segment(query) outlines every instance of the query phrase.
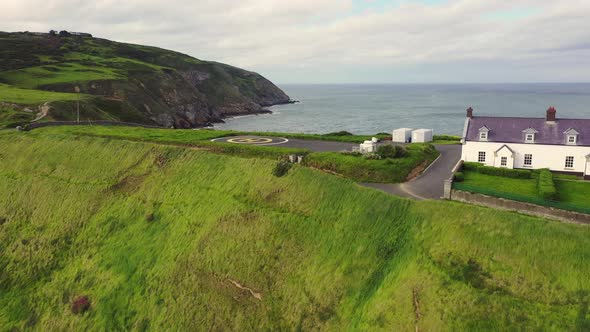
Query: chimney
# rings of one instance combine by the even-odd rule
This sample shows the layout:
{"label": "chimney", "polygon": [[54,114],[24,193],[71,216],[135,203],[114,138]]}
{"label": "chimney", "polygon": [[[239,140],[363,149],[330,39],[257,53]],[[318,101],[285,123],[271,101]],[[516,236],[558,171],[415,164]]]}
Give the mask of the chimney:
{"label": "chimney", "polygon": [[473,118],[473,111],[472,107],[469,107],[466,111],[467,114],[465,115],[469,118]]}
{"label": "chimney", "polygon": [[552,106],[548,108],[546,112],[546,121],[549,122],[555,122],[556,120],[556,111],[555,107]]}

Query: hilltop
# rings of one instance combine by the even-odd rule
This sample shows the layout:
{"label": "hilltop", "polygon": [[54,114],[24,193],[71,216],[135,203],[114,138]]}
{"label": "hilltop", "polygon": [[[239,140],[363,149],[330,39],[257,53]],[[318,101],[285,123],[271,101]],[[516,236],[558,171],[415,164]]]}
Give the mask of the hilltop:
{"label": "hilltop", "polygon": [[[76,120],[76,99],[81,98],[81,120],[108,120],[141,123],[156,126],[183,128],[197,127],[220,121],[226,116],[266,112],[263,107],[291,102],[289,97],[279,88],[259,74],[220,63],[201,60],[176,52],[154,47],[121,43],[99,38],[94,38],[87,34],[77,35],[68,34],[14,33],[0,32],[0,126],[14,126],[31,121]],[[75,93],[76,87],[80,89],[80,95]]]}
{"label": "hilltop", "polygon": [[96,137],[89,127],[65,128],[44,128],[28,132],[0,131],[0,330],[239,330],[477,331],[486,330],[586,330],[590,328],[589,300],[590,293],[589,264],[590,228],[453,202],[439,201],[410,201],[358,186],[353,181],[296,164],[281,177],[274,172],[281,147],[266,151],[261,147],[215,148],[213,144],[182,147],[172,145],[176,140],[205,139],[209,131],[165,131],[175,136],[157,143],[163,130],[140,130],[154,142],[139,142],[137,137]]}

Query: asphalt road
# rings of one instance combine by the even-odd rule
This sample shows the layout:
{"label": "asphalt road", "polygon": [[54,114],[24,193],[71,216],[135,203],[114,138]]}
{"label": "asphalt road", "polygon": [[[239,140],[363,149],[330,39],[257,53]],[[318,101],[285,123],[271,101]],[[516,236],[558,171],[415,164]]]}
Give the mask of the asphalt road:
{"label": "asphalt road", "polygon": [[461,145],[436,145],[437,150],[440,152],[440,156],[436,161],[431,164],[429,168],[418,177],[408,182],[397,184],[367,183],[361,183],[360,185],[380,190],[392,194],[419,200],[430,199],[440,199],[443,195],[444,181],[450,178],[452,169],[460,159],[461,155]]}
{"label": "asphalt road", "polygon": [[[369,183],[360,183],[360,185],[380,190],[395,195],[419,200],[430,199],[440,199],[443,195],[444,180],[447,180],[451,175],[452,168],[454,167],[461,157],[461,145],[436,145],[436,149],[440,152],[440,157],[435,161],[418,177],[408,182],[397,184]],[[277,137],[251,136],[235,136],[231,137],[225,137],[212,140],[213,141],[240,144],[246,144],[264,146],[274,146],[309,149],[315,152],[342,151],[351,151],[353,146],[357,146],[359,144],[328,141],[314,140],[290,139]]]}

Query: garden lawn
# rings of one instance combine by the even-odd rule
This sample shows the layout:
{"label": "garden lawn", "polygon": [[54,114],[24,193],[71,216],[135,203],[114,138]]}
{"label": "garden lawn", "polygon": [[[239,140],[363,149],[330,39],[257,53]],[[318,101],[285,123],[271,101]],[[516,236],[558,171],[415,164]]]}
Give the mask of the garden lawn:
{"label": "garden lawn", "polygon": [[590,208],[590,181],[575,181],[559,180],[555,180],[556,187],[558,192],[559,198],[560,201],[583,207]]}
{"label": "garden lawn", "polygon": [[483,174],[471,171],[464,171],[464,184],[478,187],[489,190],[500,192],[510,193],[525,196],[538,198],[537,179],[519,179]]}

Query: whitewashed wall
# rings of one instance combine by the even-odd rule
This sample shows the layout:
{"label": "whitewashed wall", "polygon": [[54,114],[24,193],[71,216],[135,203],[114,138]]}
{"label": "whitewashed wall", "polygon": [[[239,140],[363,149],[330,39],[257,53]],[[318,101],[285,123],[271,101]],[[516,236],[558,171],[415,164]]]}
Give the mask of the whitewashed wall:
{"label": "whitewashed wall", "polygon": [[[590,174],[590,162],[586,161],[586,156],[590,154],[590,147],[558,145],[523,144],[513,143],[479,142],[467,141],[462,148],[462,160],[469,162],[478,162],[478,152],[482,151],[486,152],[486,166],[494,166],[498,167],[500,164],[500,158],[502,154],[494,155],[495,151],[504,145],[506,145],[515,152],[513,168],[527,168],[531,169],[548,168],[555,171],[576,172]],[[571,169],[565,169],[565,160],[566,156],[574,156],[574,167]],[[532,166],[524,166],[524,154],[532,154]],[[509,159],[508,168],[511,164]]]}

